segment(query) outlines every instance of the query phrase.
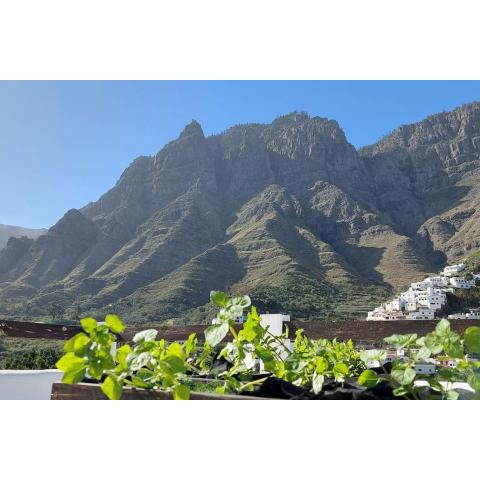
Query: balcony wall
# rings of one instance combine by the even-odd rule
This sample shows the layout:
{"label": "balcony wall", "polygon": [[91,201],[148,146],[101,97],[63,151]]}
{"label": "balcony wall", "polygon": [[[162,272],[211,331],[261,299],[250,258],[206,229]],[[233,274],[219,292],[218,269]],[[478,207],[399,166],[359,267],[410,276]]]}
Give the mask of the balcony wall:
{"label": "balcony wall", "polygon": [[50,399],[51,389],[54,382],[60,381],[63,373],[58,370],[53,369],[51,370],[0,370],[0,400],[46,400]]}

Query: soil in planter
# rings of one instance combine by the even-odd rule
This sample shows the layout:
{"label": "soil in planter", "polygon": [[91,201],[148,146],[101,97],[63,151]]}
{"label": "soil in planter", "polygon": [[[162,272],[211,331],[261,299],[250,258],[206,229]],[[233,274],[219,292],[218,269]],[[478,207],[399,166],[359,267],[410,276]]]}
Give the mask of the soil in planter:
{"label": "soil in planter", "polygon": [[339,383],[332,380],[326,380],[320,394],[316,395],[308,389],[302,388],[280,379],[273,377],[269,377],[258,388],[251,392],[245,392],[242,394],[259,397],[280,399],[301,400],[398,400],[399,397],[394,396],[390,385],[386,382],[382,382],[373,388],[367,389],[354,383]]}

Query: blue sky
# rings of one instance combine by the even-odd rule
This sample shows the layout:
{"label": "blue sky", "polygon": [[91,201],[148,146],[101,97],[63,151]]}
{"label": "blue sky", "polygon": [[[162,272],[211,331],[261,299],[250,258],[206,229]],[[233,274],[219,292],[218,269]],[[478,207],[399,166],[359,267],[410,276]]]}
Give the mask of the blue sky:
{"label": "blue sky", "polygon": [[151,82],[114,81],[110,82],[0,82],[0,223],[34,227],[50,227],[71,207],[79,208],[98,197],[114,184],[122,172],[136,156],[155,154],[167,142],[177,137],[185,125],[193,119],[200,121],[206,135],[220,132],[235,124],[249,122],[269,122],[277,116],[296,110],[304,110],[311,114],[336,119],[344,130],[350,142],[358,147],[372,143],[402,124],[418,121],[430,114],[454,108],[464,103],[480,100],[480,82],[428,81],[423,82],[365,81],[287,81]]}

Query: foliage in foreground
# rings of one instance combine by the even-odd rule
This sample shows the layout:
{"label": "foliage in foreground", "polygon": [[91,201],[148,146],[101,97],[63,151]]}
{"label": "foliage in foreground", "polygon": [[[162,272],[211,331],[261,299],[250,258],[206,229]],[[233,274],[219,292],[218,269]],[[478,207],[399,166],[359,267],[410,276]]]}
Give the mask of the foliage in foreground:
{"label": "foliage in foreground", "polygon": [[[189,399],[192,375],[214,379],[218,384],[216,391],[220,393],[239,393],[253,390],[270,376],[289,382],[316,395],[320,394],[327,378],[341,383],[358,376],[358,384],[371,390],[383,382],[389,382],[395,396],[406,398],[436,398],[457,399],[460,393],[451,387],[454,382],[467,382],[474,391],[473,398],[480,398],[480,362],[471,358],[471,354],[480,354],[480,328],[472,326],[467,329],[463,339],[451,329],[448,321],[441,320],[434,331],[424,337],[415,335],[395,335],[384,340],[389,345],[403,349],[407,352],[407,360],[394,360],[390,371],[384,370],[383,375],[366,366],[371,361],[383,362],[386,356],[385,350],[356,351],[351,341],[340,342],[323,339],[314,341],[298,330],[292,346],[288,340],[288,334],[274,335],[261,324],[261,319],[248,296],[230,298],[223,292],[212,291],[210,300],[220,309],[217,316],[218,322],[205,329],[205,341],[201,344],[194,333],[185,341],[168,343],[163,339],[157,340],[157,330],[149,329],[136,334],[131,345],[126,344],[114,351],[111,345],[125,328],[122,322],[116,315],[106,315],[105,323],[99,324],[93,317],[80,320],[84,331],[71,338],[64,346],[65,354],[57,363],[57,367],[64,372],[63,383],[73,384],[89,377],[101,382],[101,389],[109,399],[120,399],[124,385],[148,389],[162,389],[171,391],[174,399]],[[440,353],[456,360],[458,366],[439,368],[434,376],[416,374],[414,367],[416,362],[425,361]],[[250,307],[247,319],[238,332],[234,327],[234,318]],[[423,380],[423,386],[417,380]]]}

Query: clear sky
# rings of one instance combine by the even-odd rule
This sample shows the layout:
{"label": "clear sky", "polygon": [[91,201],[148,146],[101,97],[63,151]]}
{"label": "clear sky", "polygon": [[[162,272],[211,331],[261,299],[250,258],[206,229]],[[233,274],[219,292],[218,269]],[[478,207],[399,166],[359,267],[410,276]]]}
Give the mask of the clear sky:
{"label": "clear sky", "polygon": [[269,122],[277,116],[296,110],[304,110],[310,114],[336,119],[344,130],[350,142],[357,147],[372,143],[402,124],[418,121],[430,114],[452,109],[464,103],[480,100],[480,82],[427,81],[423,82],[364,81],[312,82],[289,81],[247,82],[220,81],[216,82],[115,82],[0,82],[0,223],[34,227],[50,227],[70,208],[79,208],[97,198],[114,184],[122,172],[136,156],[155,154],[167,142],[177,137],[185,125],[193,119],[200,121],[206,135],[220,132],[235,124],[250,122]]}

